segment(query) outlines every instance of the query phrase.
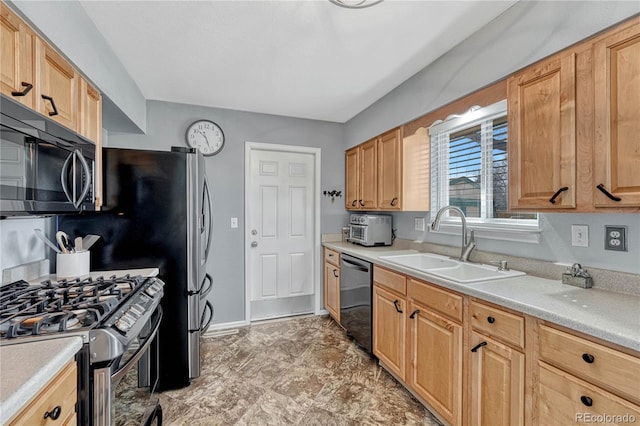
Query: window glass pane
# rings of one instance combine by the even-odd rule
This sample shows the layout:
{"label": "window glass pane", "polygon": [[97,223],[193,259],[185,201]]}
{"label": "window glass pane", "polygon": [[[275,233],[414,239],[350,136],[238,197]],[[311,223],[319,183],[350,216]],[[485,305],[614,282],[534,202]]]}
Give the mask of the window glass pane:
{"label": "window glass pane", "polygon": [[481,127],[477,125],[450,135],[449,152],[449,204],[459,207],[467,217],[480,218],[481,209]]}

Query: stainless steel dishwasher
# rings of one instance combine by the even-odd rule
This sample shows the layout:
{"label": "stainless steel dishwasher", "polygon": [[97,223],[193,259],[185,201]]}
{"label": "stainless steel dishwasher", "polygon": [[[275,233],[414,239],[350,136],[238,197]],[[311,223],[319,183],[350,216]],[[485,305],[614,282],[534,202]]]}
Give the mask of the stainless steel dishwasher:
{"label": "stainless steel dishwasher", "polygon": [[372,283],[373,271],[372,264],[358,258],[342,253],[340,263],[340,323],[347,330],[347,335],[354,339],[362,348],[372,355]]}

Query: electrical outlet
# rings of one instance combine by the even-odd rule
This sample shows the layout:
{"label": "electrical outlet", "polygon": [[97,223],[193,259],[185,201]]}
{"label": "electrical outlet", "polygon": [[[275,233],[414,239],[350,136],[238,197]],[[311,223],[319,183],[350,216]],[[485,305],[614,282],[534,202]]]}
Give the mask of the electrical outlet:
{"label": "electrical outlet", "polygon": [[572,225],[571,228],[572,239],[571,240],[572,246],[583,247],[588,247],[589,243],[588,242],[588,225]]}
{"label": "electrical outlet", "polygon": [[414,228],[415,230],[424,232],[425,230],[425,218],[415,218],[414,223]]}
{"label": "electrical outlet", "polygon": [[621,225],[617,225],[613,226],[605,225],[605,250],[623,251],[627,251],[627,226]]}
{"label": "electrical outlet", "polygon": [[231,220],[231,228],[238,228],[238,218],[236,217],[232,217]]}

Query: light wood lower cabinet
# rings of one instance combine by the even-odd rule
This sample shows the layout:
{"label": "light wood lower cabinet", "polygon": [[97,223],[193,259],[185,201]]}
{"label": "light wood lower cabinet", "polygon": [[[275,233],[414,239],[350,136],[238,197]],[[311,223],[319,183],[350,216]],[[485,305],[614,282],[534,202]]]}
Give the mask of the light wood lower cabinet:
{"label": "light wood lower cabinet", "polygon": [[70,361],[62,370],[58,375],[54,377],[36,397],[19,413],[14,418],[10,420],[9,425],[13,426],[26,425],[77,425],[75,406],[77,399],[77,367],[75,361]]}
{"label": "light wood lower cabinet", "polygon": [[470,389],[469,393],[470,405],[470,421],[472,425],[497,426],[515,426],[524,424],[525,358],[524,354],[508,346],[481,334],[472,331],[470,343],[471,347],[469,368],[470,372]]}
{"label": "light wood lower cabinet", "polygon": [[340,278],[339,253],[325,248],[324,279],[324,306],[336,322],[340,323]]}
{"label": "light wood lower cabinet", "polygon": [[385,289],[379,284],[374,282],[373,293],[373,353],[399,378],[404,381],[406,370],[406,301],[405,297]]}
{"label": "light wood lower cabinet", "polygon": [[443,419],[453,425],[461,425],[462,407],[462,355],[463,331],[462,326],[437,314],[425,306],[410,299],[408,305],[408,330],[410,363],[407,376],[407,385],[438,412]]}

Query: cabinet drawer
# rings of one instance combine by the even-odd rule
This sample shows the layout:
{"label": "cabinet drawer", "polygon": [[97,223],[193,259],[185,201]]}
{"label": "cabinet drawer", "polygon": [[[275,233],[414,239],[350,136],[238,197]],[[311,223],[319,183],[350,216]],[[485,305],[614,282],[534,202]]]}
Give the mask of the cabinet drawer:
{"label": "cabinet drawer", "polygon": [[333,250],[325,248],[325,253],[324,257],[325,261],[330,263],[336,266],[339,266],[340,257],[339,253]]}
{"label": "cabinet drawer", "polygon": [[[43,391],[39,394],[11,421],[10,425],[52,425],[75,424],[75,406],[77,399],[77,367],[75,361],[72,361],[45,387]],[[55,420],[48,418],[44,418],[45,413],[53,411],[55,407],[60,407],[61,411],[59,417]]]}
{"label": "cabinet drawer", "polygon": [[546,326],[540,325],[540,358],[579,377],[611,391],[636,403],[640,403],[640,385],[638,381],[640,374],[640,359],[596,343]]}
{"label": "cabinet drawer", "polygon": [[470,310],[471,324],[473,328],[498,339],[504,342],[520,348],[524,348],[524,318],[520,316],[483,304],[473,301],[470,305]]}
{"label": "cabinet drawer", "polygon": [[434,310],[459,322],[462,322],[462,313],[463,301],[461,295],[455,294],[424,282],[409,279],[408,289],[408,296],[420,303]]}
{"label": "cabinet drawer", "polygon": [[[539,363],[539,374],[538,425],[552,425],[587,424],[591,423],[612,424],[638,424],[640,420],[640,407],[579,379],[571,375],[546,364]],[[602,416],[599,420],[597,416]]]}
{"label": "cabinet drawer", "polygon": [[393,272],[377,266],[374,266],[374,282],[397,292],[403,295],[406,295],[406,278],[404,275]]}

